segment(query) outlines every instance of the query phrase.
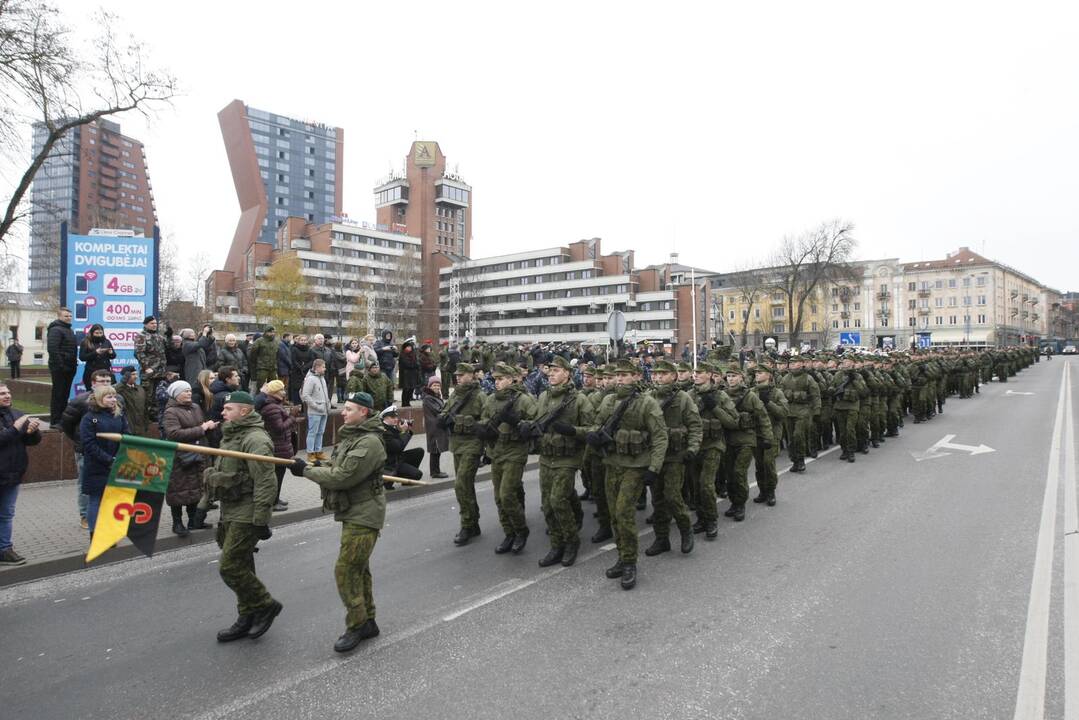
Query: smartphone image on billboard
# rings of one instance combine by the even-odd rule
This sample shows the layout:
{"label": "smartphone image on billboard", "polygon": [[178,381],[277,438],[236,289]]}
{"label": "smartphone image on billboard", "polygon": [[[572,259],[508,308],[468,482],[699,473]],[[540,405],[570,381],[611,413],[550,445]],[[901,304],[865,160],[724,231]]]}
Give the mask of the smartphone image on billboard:
{"label": "smartphone image on billboard", "polygon": [[84,321],[88,320],[88,305],[84,302],[75,303],[74,318],[77,321]]}
{"label": "smartphone image on billboard", "polygon": [[88,281],[84,273],[80,273],[75,275],[75,292],[80,294],[88,292]]}

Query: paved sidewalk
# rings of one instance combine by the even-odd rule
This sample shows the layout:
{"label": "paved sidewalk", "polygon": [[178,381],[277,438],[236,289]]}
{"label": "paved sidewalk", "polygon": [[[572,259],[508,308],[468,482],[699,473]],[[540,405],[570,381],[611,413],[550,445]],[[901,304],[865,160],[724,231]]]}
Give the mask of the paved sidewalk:
{"label": "paved sidewalk", "polygon": [[[22,485],[18,496],[13,536],[14,547],[29,561],[26,565],[0,568],[0,587],[85,567],[83,560],[89,544],[89,532],[80,527],[77,508],[75,479]],[[316,483],[286,473],[281,497],[289,503],[288,511],[274,514],[271,526],[306,520],[322,515],[320,492]],[[427,487],[397,487],[387,493],[390,501],[452,487],[454,470],[452,454],[446,452],[441,454],[441,470],[450,475],[450,479],[432,480],[429,476],[429,458],[426,454],[421,467]],[[156,551],[213,541],[214,529],[194,531],[185,539],[172,534],[171,514],[167,506],[163,506]],[[119,547],[108,552],[95,561],[95,565],[118,561],[140,555],[126,539],[120,541]],[[408,447],[426,448],[425,435],[415,435]],[[218,518],[218,511],[210,511],[206,524],[215,525]],[[489,477],[489,468],[483,468],[478,479],[484,480]],[[323,450],[329,454],[333,448],[328,447]]]}

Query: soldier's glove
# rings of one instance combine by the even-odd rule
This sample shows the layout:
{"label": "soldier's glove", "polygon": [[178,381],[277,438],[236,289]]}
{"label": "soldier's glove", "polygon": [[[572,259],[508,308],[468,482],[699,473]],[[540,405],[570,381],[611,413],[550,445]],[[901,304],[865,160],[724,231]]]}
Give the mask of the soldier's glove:
{"label": "soldier's glove", "polygon": [[586,443],[593,448],[602,448],[604,444],[604,438],[601,433],[593,431],[586,434]]}
{"label": "soldier's glove", "polygon": [[557,433],[568,437],[576,435],[576,428],[571,424],[561,421],[556,421],[552,423],[551,428]]}
{"label": "soldier's glove", "polygon": [[517,427],[517,431],[520,437],[526,439],[531,437],[533,430],[535,424],[530,421],[524,420],[526,421],[520,421]]}
{"label": "soldier's glove", "polygon": [[648,469],[643,472],[644,485],[650,487],[654,487],[655,483],[659,480],[659,475],[651,469]]}
{"label": "soldier's glove", "polygon": [[511,426],[516,426],[521,420],[520,413],[516,411],[512,411],[504,416],[504,421]]}
{"label": "soldier's glove", "polygon": [[713,410],[717,405],[717,400],[715,394],[703,395],[701,404],[702,408],[707,411]]}
{"label": "soldier's glove", "polygon": [[259,540],[269,540],[272,536],[272,531],[269,526],[265,525],[254,525],[256,536]]}
{"label": "soldier's glove", "polygon": [[487,425],[483,424],[478,424],[473,427],[472,431],[472,435],[480,439],[488,439],[489,435]]}
{"label": "soldier's glove", "polygon": [[686,463],[693,464],[696,460],[698,455],[697,451],[688,450],[685,451],[683,456]]}
{"label": "soldier's glove", "polygon": [[762,440],[761,447],[764,450],[768,450],[772,449],[773,445],[773,443],[769,442],[763,442]]}
{"label": "soldier's glove", "polygon": [[291,473],[295,476],[302,477],[307,464],[305,460],[298,458],[294,458],[290,467]]}

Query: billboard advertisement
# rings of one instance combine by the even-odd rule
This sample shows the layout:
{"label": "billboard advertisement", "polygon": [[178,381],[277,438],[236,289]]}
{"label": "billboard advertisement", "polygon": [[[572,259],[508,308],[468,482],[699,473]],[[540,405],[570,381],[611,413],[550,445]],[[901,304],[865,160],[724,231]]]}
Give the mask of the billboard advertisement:
{"label": "billboard advertisement", "polygon": [[[154,237],[147,238],[120,230],[94,230],[88,235],[69,234],[65,223],[62,227],[61,250],[61,304],[71,309],[73,316],[72,328],[80,345],[91,325],[101,324],[116,353],[112,366],[113,373],[118,373],[126,366],[138,367],[134,354],[135,339],[141,331],[144,317],[157,314],[158,293],[157,282],[159,235],[155,227]],[[80,361],[76,372],[75,387],[81,386],[84,364]]]}

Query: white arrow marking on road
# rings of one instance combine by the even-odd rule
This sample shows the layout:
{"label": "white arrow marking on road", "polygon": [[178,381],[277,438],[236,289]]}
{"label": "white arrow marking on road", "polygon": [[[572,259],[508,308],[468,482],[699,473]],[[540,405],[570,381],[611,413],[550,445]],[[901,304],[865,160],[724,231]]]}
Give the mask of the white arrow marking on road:
{"label": "white arrow marking on road", "polygon": [[1008,390],[1004,395],[1023,396],[1030,396],[1035,394],[1032,392],[1025,392]]}
{"label": "white arrow marking on road", "polygon": [[976,446],[964,445],[951,442],[955,437],[954,433],[946,436],[925,451],[923,452],[913,452],[912,455],[918,463],[923,460],[933,459],[949,455],[949,452],[944,452],[945,449],[967,452],[972,456],[996,451],[994,449],[983,444]]}

